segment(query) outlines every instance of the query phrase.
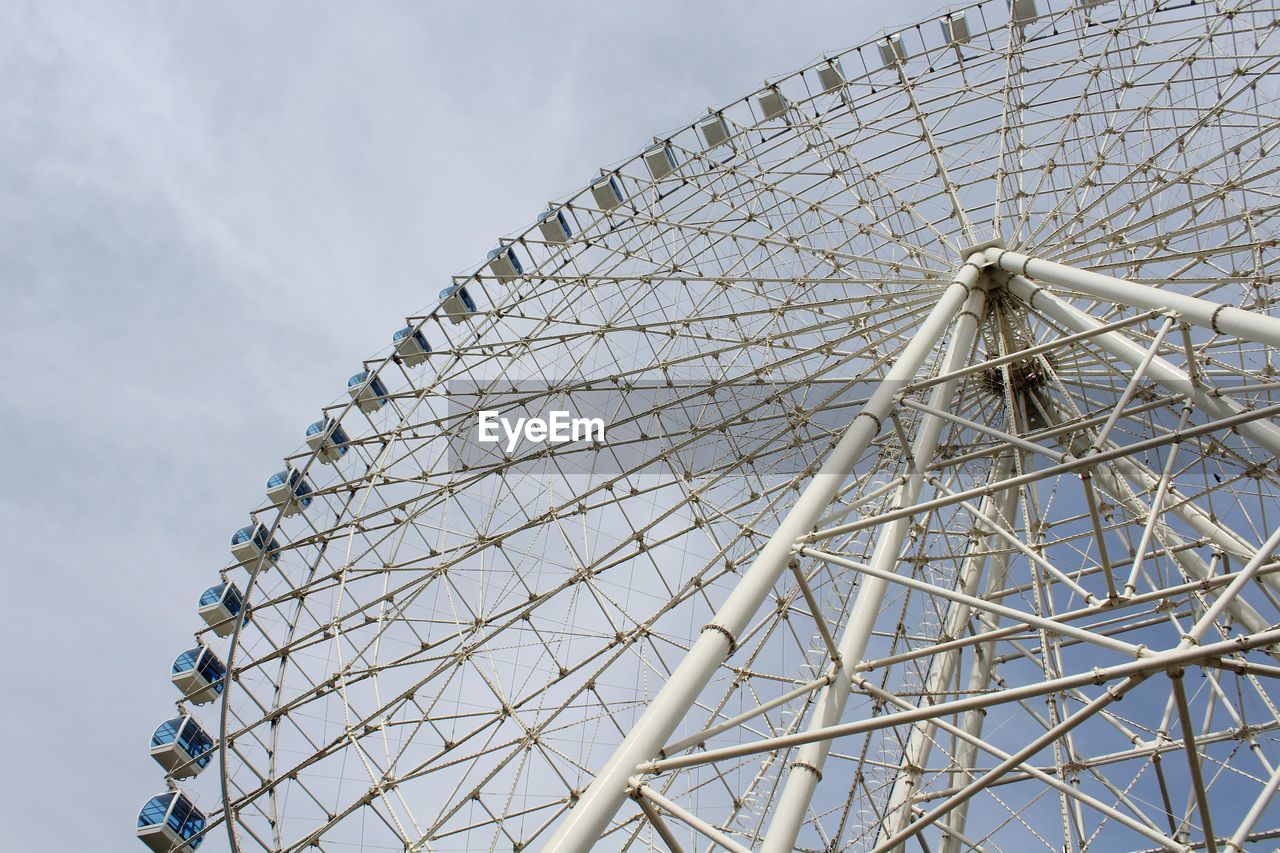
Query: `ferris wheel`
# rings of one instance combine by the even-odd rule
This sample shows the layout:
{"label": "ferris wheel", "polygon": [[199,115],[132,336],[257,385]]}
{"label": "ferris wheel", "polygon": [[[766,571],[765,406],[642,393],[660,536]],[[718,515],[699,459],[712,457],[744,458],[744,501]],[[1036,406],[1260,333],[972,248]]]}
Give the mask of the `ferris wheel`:
{"label": "ferris wheel", "polygon": [[[1238,850],[1280,839],[1280,560],[1280,408],[1277,213],[1280,208],[1280,6],[1269,2],[989,1],[872,39],[724,105],[591,178],[446,286],[428,312],[410,318],[317,417],[230,545],[233,559],[198,603],[201,631],[172,667],[179,707],[150,742],[169,787],[142,808],[137,833],[152,850],[443,850]],[[601,419],[609,431],[478,442],[480,416],[565,412]]]}

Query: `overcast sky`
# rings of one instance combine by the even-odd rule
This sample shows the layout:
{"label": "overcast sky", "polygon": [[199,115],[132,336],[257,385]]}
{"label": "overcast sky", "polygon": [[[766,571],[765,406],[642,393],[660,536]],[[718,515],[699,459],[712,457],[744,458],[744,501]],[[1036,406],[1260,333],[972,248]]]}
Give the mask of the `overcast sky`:
{"label": "overcast sky", "polygon": [[511,3],[42,3],[0,0],[0,350],[9,378],[1,387],[5,617],[0,623],[0,762],[6,769],[0,801],[0,849],[133,852],[136,809],[164,784],[146,750],[148,735],[174,708],[168,668],[197,625],[193,602],[227,560],[227,539],[261,500],[263,482],[302,441],[302,431],[409,314],[429,304],[451,274],[475,265],[500,236],[525,227],[544,206],[661,134],[790,70],[937,10],[928,2]]}

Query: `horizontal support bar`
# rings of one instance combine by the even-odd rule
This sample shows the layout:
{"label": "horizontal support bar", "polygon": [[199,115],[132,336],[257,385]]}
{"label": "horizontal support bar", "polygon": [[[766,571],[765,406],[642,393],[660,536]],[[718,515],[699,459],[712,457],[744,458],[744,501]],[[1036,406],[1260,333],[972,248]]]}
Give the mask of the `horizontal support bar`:
{"label": "horizontal support bar", "polygon": [[1131,662],[1047,680],[1043,682],[929,706],[911,711],[885,715],[764,740],[649,762],[636,767],[637,772],[653,774],[755,754],[789,748],[807,743],[833,739],[1021,700],[1094,684],[1098,685],[1121,678],[1150,673],[1169,668],[1196,665],[1232,654],[1280,643],[1280,627],[1263,632],[1205,645],[1165,651]]}

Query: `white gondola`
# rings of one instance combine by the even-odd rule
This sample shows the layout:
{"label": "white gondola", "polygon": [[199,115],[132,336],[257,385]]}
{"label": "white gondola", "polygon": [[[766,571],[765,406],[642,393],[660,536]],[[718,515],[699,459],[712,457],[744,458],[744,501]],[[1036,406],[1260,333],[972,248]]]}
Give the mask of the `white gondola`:
{"label": "white gondola", "polygon": [[677,162],[673,151],[669,143],[664,142],[643,151],[642,158],[654,180],[660,180],[673,172],[677,167]]}
{"label": "white gondola", "polygon": [[255,523],[239,529],[231,536],[230,548],[231,552],[238,562],[251,569],[264,557],[274,563],[278,558],[278,544],[263,524]]}
{"label": "white gondola", "polygon": [[[523,267],[518,257],[510,246],[494,248],[488,254],[488,266],[493,275],[501,281],[508,281],[523,274]],[[474,306],[470,310],[475,311]]]}
{"label": "white gondola", "polygon": [[832,59],[817,67],[817,73],[823,92],[829,92],[843,86],[846,80],[840,61]]}
{"label": "white gondola", "polygon": [[1029,23],[1039,15],[1039,11],[1035,0],[1011,0],[1011,15],[1014,23],[1020,26]]}
{"label": "white gondola", "polygon": [[156,730],[151,739],[150,755],[173,779],[183,779],[197,776],[211,761],[214,741],[191,715],[186,715],[163,722]]}
{"label": "white gondola", "polygon": [[362,412],[369,414],[377,411],[385,405],[389,396],[385,385],[377,375],[371,376],[368,370],[364,370],[350,377],[348,384],[348,392]]}
{"label": "white gondola", "polygon": [[773,120],[784,116],[788,107],[787,98],[775,87],[769,87],[757,96],[757,103],[765,120]]}
{"label": "white gondola", "polygon": [[339,423],[327,417],[312,424],[306,429],[306,441],[310,449],[317,453],[318,457],[322,462],[329,463],[335,462],[347,453],[349,438]]}
{"label": "white gondola", "polygon": [[426,361],[428,356],[431,352],[431,348],[425,336],[420,329],[416,330],[411,326],[406,326],[393,334],[393,342],[397,356],[405,366],[415,366]]}
{"label": "white gondola", "polygon": [[208,589],[202,594],[198,602],[198,614],[217,636],[224,637],[231,635],[236,628],[236,620],[244,611],[244,602],[243,595],[235,584],[230,582],[223,582]]}
{"label": "white gondola", "polygon": [[943,36],[949,44],[961,44],[968,43],[971,37],[969,26],[963,11],[945,14],[941,21]]}
{"label": "white gondola", "polygon": [[298,470],[286,469],[271,476],[266,484],[266,495],[269,501],[286,516],[291,516],[303,511],[311,505],[313,488]]}
{"label": "white gondola", "polygon": [[565,244],[573,234],[562,209],[549,208],[538,217],[538,226],[545,240],[550,243]]}
{"label": "white gondola", "polygon": [[620,186],[613,174],[602,177],[591,184],[590,188],[593,198],[601,210],[609,211],[615,209],[623,203],[624,197]]}
{"label": "white gondola", "polygon": [[464,285],[457,283],[443,289],[439,294],[441,300],[441,308],[455,325],[469,319],[477,310],[476,304]]}
{"label": "white gondola", "polygon": [[140,810],[137,823],[137,836],[148,848],[157,853],[191,853],[204,841],[204,835],[199,835],[206,827],[206,817],[185,794],[179,791],[167,791],[150,799]]}
{"label": "white gondola", "polygon": [[724,144],[729,140],[731,134],[723,115],[719,113],[714,113],[704,118],[698,123],[698,127],[708,150]]}
{"label": "white gondola", "polygon": [[906,56],[900,35],[895,33],[888,36],[880,42],[878,46],[883,65],[887,68],[893,68],[899,63],[905,60]]}
{"label": "white gondola", "polygon": [[215,700],[224,688],[226,668],[222,661],[206,646],[201,645],[183,652],[176,658],[172,667],[171,680],[187,701],[197,705],[206,704]]}

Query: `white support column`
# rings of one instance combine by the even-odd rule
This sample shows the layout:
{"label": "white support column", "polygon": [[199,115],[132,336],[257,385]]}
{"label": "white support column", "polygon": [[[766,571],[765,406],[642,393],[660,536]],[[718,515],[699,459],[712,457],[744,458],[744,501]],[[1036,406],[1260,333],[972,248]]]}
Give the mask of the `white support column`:
{"label": "white support column", "polygon": [[1224,334],[1280,348],[1280,318],[1254,312],[1085,270],[997,248],[986,249],[987,260],[1008,272],[1071,289],[1104,300],[1134,307],[1161,310],[1172,310],[1191,322],[1220,334]]}
{"label": "white support column", "polygon": [[714,673],[734,650],[739,636],[785,570],[797,539],[809,531],[829,506],[854,464],[880,431],[900,389],[912,380],[972,291],[985,259],[977,252],[962,267],[874,393],[843,434],[837,445],[774,533],[658,693],[549,840],[545,850],[566,853],[590,850],[627,796],[630,778],[640,764],[653,758],[691,708]]}
{"label": "white support column", "polygon": [[[865,576],[851,610],[839,647],[840,657],[836,678],[819,697],[809,722],[810,731],[837,724],[844,712],[856,667],[863,655],[889,583],[883,578]],[[804,746],[793,762],[762,846],[764,853],[786,853],[793,849],[830,749],[830,741],[820,741]],[[925,471],[932,460],[945,420],[926,413],[911,451],[912,470],[898,492],[895,503],[899,506],[915,504],[926,480]],[[985,305],[985,292],[974,288],[956,322],[951,341],[940,371],[951,372],[969,357]],[[903,518],[884,525],[869,563],[873,569],[891,573],[896,568],[904,539],[913,519]],[[948,408],[954,396],[957,381],[953,380],[933,387],[929,402],[932,408]]]}

